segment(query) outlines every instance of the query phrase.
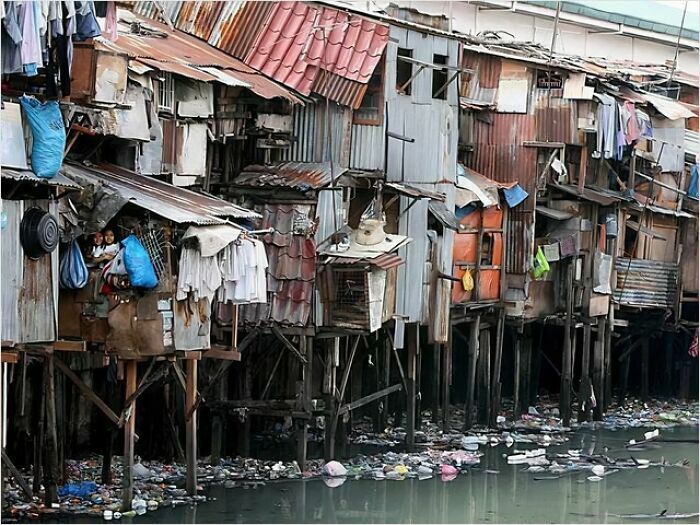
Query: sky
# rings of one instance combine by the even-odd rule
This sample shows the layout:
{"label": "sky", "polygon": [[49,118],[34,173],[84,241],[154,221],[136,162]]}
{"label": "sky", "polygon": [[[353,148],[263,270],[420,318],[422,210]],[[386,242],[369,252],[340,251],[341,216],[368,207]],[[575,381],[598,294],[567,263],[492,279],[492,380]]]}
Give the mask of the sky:
{"label": "sky", "polygon": [[[680,26],[683,14],[684,0],[571,0],[577,3],[605,11],[629,15],[648,20],[676,26]],[[700,30],[700,3],[696,0],[688,0],[688,7],[683,27],[687,29]]]}

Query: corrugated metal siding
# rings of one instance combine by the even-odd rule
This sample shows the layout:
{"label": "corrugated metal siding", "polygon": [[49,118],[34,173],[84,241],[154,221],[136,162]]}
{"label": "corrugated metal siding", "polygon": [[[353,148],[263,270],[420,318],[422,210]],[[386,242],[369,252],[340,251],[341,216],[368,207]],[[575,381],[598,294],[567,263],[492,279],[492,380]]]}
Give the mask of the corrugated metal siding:
{"label": "corrugated metal siding", "polygon": [[569,144],[580,144],[577,128],[578,116],[578,105],[576,101],[561,98],[563,94],[563,89],[534,89],[535,103],[535,117],[537,129],[537,140],[541,141],[562,142]]}
{"label": "corrugated metal siding", "polygon": [[2,200],[2,209],[7,215],[7,226],[3,233],[3,240],[1,244],[3,271],[2,302],[2,339],[20,343],[49,342],[55,340],[55,327],[57,323],[58,273],[58,249],[34,262],[25,257],[19,239],[19,226],[26,209],[36,206],[57,216],[57,205],[55,201],[20,201]]}
{"label": "corrugated metal siding", "polygon": [[350,168],[368,170],[384,170],[384,150],[385,130],[384,126],[358,125],[354,124],[352,127],[352,135],[350,153]]}
{"label": "corrugated metal siding", "polygon": [[615,301],[625,305],[660,308],[673,307],[675,303],[679,267],[674,263],[668,263],[639,259],[618,258],[616,262],[617,284],[614,294]]}
{"label": "corrugated metal siding", "polygon": [[346,79],[336,74],[323,71],[317,76],[312,89],[314,92],[327,97],[341,104],[357,109],[360,105],[367,89],[367,85],[356,81]]}
{"label": "corrugated metal siding", "polygon": [[329,104],[329,117],[331,131],[330,135],[327,130],[325,115],[325,103],[294,107],[293,120],[293,132],[295,139],[291,147],[283,156],[284,160],[300,162],[325,162],[329,160],[329,153],[335,165],[343,167],[348,167],[350,155],[350,133],[352,113],[349,108],[333,103]]}
{"label": "corrugated metal siding", "polygon": [[474,73],[467,75],[461,75],[460,80],[460,96],[469,102],[487,105],[495,105],[501,71],[501,61],[500,57],[465,52],[463,56],[462,64],[464,68],[473,70]]}

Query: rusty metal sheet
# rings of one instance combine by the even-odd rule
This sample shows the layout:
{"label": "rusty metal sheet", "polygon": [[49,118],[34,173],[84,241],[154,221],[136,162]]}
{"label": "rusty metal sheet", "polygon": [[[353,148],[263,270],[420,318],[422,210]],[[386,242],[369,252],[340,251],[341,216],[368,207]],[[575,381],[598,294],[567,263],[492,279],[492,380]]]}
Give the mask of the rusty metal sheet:
{"label": "rusty metal sheet", "polygon": [[223,12],[220,20],[210,36],[209,43],[228,53],[242,60],[249,52],[263,28],[266,19],[274,6],[274,2],[233,1],[227,3],[231,6]]}
{"label": "rusty metal sheet", "polygon": [[32,171],[7,168],[3,166],[0,175],[4,179],[27,182],[49,186],[55,186],[63,188],[68,188],[74,190],[79,190],[81,187],[60,173],[49,179],[38,177]]}
{"label": "rusty metal sheet", "polygon": [[[249,186],[276,186],[293,188],[303,191],[321,188],[331,183],[331,163],[284,162],[273,166],[253,165],[244,168],[242,172],[235,180],[235,184]],[[334,167],[333,175],[337,178],[348,170],[345,168]]]}
{"label": "rusty metal sheet", "polygon": [[359,108],[368,86],[362,83],[346,79],[336,74],[322,71],[316,78],[312,88],[312,91],[337,102],[355,109]]}
{"label": "rusty metal sheet", "polygon": [[537,140],[579,145],[580,143],[577,124],[578,120],[578,103],[572,100],[562,98],[564,89],[535,89],[535,117],[537,128]]}
{"label": "rusty metal sheet", "polygon": [[388,191],[392,191],[405,196],[416,198],[428,198],[443,202],[447,199],[444,193],[423,188],[413,185],[405,183],[392,182],[388,182],[383,185]]}

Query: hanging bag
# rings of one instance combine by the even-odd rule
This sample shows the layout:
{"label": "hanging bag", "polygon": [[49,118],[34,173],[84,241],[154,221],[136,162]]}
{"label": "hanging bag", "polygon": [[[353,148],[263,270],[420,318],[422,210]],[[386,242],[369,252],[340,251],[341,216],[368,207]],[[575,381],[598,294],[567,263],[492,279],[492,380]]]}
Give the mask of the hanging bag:
{"label": "hanging bag", "polygon": [[33,97],[26,95],[20,98],[20,102],[31,128],[33,138],[32,143],[31,164],[33,172],[40,178],[52,178],[58,173],[62,164],[66,140],[63,118],[57,101],[48,101],[43,104]]}
{"label": "hanging bag", "polygon": [[121,242],[124,250],[124,263],[132,286],[138,288],[155,288],[158,284],[158,279],[148,253],[136,236],[132,234]]}
{"label": "hanging bag", "polygon": [[77,240],[73,240],[69,248],[64,254],[60,262],[59,275],[60,286],[65,289],[69,289],[73,290],[82,288],[87,284],[89,277],[88,270],[85,264],[84,259],[79,246]]}

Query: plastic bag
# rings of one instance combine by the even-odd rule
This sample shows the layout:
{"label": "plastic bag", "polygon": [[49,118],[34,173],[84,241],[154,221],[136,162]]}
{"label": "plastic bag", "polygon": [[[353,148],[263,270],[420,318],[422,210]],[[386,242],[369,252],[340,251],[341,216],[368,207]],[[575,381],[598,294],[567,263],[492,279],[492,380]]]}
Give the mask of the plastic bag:
{"label": "plastic bag", "polygon": [[66,140],[66,136],[63,119],[57,101],[48,101],[42,104],[35,98],[26,95],[20,98],[20,102],[30,125],[33,137],[31,159],[32,171],[40,178],[53,178],[58,172],[62,164]]}
{"label": "plastic bag", "polygon": [[469,292],[473,290],[474,288],[474,281],[472,276],[470,270],[466,269],[462,277],[461,281],[464,291],[468,291]]}
{"label": "plastic bag", "polygon": [[77,240],[73,240],[69,249],[64,254],[60,262],[59,275],[60,286],[65,289],[71,289],[73,290],[82,288],[87,284],[89,276],[87,268]]}
{"label": "plastic bag", "polygon": [[533,276],[537,279],[539,278],[550,270],[550,267],[548,262],[541,247],[538,247],[536,254],[533,261]]}
{"label": "plastic bag", "polygon": [[610,282],[612,273],[613,261],[612,256],[596,251],[594,257],[594,273],[593,282],[594,286],[593,291],[602,294],[611,294],[612,292]]}
{"label": "plastic bag", "polygon": [[148,253],[138,239],[134,235],[130,235],[121,242],[124,250],[124,261],[131,285],[137,288],[155,288],[158,284],[158,279]]}

